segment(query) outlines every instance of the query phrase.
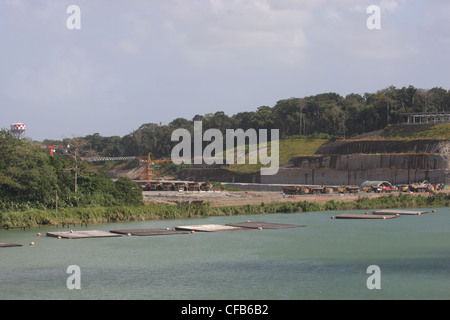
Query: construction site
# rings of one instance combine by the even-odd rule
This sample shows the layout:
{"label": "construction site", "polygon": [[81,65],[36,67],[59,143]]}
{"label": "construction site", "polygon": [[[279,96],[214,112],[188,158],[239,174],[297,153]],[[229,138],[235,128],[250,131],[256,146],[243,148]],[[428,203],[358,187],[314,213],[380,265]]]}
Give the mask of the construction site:
{"label": "construction site", "polygon": [[[353,139],[351,140],[339,140],[324,144],[312,155],[300,155],[292,157],[288,162],[281,164],[277,174],[263,176],[259,172],[241,173],[230,170],[226,166],[208,165],[194,165],[180,170],[177,176],[165,176],[158,171],[158,163],[171,161],[169,159],[151,160],[151,152],[147,156],[131,157],[141,160],[142,166],[133,170],[115,171],[111,177],[127,176],[140,183],[144,192],[144,200],[149,203],[166,203],[177,204],[209,201],[212,205],[222,206],[228,205],[255,204],[288,201],[326,201],[330,200],[347,201],[363,196],[374,197],[391,193],[425,194],[450,191],[450,171],[448,154],[450,140],[397,140]],[[221,188],[213,187],[212,181],[220,183]],[[106,161],[102,158],[84,160],[91,161]]]}

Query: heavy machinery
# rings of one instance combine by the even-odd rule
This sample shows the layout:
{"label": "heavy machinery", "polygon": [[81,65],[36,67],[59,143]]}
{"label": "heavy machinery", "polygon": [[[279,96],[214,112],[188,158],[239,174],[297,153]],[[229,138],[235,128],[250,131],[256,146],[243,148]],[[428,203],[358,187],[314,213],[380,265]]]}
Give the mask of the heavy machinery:
{"label": "heavy machinery", "polygon": [[174,183],[174,190],[177,191],[187,191],[188,189],[188,184],[187,182],[177,181],[175,182]]}
{"label": "heavy machinery", "polygon": [[309,193],[309,189],[307,187],[299,185],[294,185],[296,186],[283,186],[282,190],[284,194],[294,195],[297,194],[307,194]]}
{"label": "heavy machinery", "polygon": [[434,190],[434,188],[430,185],[428,184],[427,180],[424,180],[422,183],[418,184],[409,184],[408,187],[408,191],[411,192],[433,192]]}
{"label": "heavy machinery", "polygon": [[200,187],[202,191],[211,191],[213,189],[213,185],[209,183],[204,182],[200,185],[202,186]]}
{"label": "heavy machinery", "polygon": [[165,191],[171,191],[175,190],[175,186],[174,182],[166,181],[161,183],[162,187],[162,190]]}
{"label": "heavy machinery", "polygon": [[382,188],[381,192],[388,193],[390,193],[397,190],[395,187],[391,186],[384,186],[386,185],[382,186]]}
{"label": "heavy machinery", "polygon": [[396,190],[396,188],[388,181],[367,181],[361,184],[362,190],[369,193],[373,192],[378,193],[383,193],[381,192],[389,193]]}
{"label": "heavy machinery", "polygon": [[142,185],[143,190],[146,191],[159,191],[163,190],[162,182],[158,180],[153,180],[148,182],[144,185]]}
{"label": "heavy machinery", "polygon": [[368,193],[374,192],[377,193],[390,193],[394,191],[398,190],[398,189],[392,186],[384,185],[370,185],[372,186],[367,186],[363,188],[363,191],[365,191]]}
{"label": "heavy machinery", "polygon": [[371,186],[367,186],[363,188],[363,192],[364,191],[368,193],[374,192],[377,193],[381,193],[383,189],[384,188],[380,185],[381,186],[373,185],[369,185]]}
{"label": "heavy machinery", "polygon": [[323,186],[323,185],[321,186],[307,186],[309,193],[316,194],[322,193],[323,194],[327,194],[333,192],[333,189],[329,187]]}
{"label": "heavy machinery", "polygon": [[154,163],[169,162],[173,161],[171,159],[167,159],[153,160],[151,158],[152,153],[150,152],[145,156],[135,156],[135,158],[147,163],[147,170],[146,175],[147,183],[150,183],[153,179],[153,166],[156,164]]}
{"label": "heavy machinery", "polygon": [[199,182],[192,182],[188,183],[188,190],[191,191],[200,191],[201,189],[201,183]]}
{"label": "heavy machinery", "polygon": [[360,190],[359,186],[347,185],[343,185],[339,187],[338,188],[338,192],[341,193],[356,193],[360,191]]}
{"label": "heavy machinery", "polygon": [[401,185],[397,185],[397,190],[400,192],[409,192],[409,185],[403,184]]}
{"label": "heavy machinery", "polygon": [[334,190],[330,187],[328,187],[321,185],[312,185],[308,186],[300,185],[296,185],[292,186],[284,186],[282,189],[284,194],[302,194],[300,195],[307,194],[317,194],[321,193],[326,194],[331,192]]}
{"label": "heavy machinery", "polygon": [[426,181],[428,180],[425,180],[421,183],[415,183],[405,184],[397,186],[398,187],[398,191],[403,192],[434,192],[435,190],[435,188]]}

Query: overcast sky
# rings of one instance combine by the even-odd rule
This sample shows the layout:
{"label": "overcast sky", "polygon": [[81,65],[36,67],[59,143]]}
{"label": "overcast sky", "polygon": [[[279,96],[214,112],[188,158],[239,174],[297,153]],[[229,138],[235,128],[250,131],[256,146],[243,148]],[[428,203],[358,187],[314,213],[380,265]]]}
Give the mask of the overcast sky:
{"label": "overcast sky", "polygon": [[[141,124],[150,122],[166,124],[178,117],[192,119],[195,115],[223,111],[230,116],[242,111],[254,111],[262,105],[273,107],[278,100],[332,92],[340,94],[374,92],[392,85],[400,88],[409,85],[426,89],[434,87],[450,88],[450,1],[446,0],[153,0],[0,0],[0,128],[8,128],[14,122],[24,122],[27,126],[27,136],[35,140],[54,139],[98,133],[103,136],[124,135],[138,128]],[[369,5],[378,5],[381,10],[381,29],[369,29],[366,22],[372,14],[365,12]],[[81,29],[68,29],[67,22],[73,13],[66,10],[73,3],[80,8]]]}

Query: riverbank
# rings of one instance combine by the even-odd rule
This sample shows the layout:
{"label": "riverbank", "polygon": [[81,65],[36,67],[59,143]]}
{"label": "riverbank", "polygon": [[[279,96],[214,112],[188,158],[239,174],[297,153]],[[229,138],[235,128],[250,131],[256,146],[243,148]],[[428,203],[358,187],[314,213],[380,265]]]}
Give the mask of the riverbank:
{"label": "riverbank", "polygon": [[177,205],[165,203],[155,204],[133,207],[100,207],[78,208],[67,208],[56,211],[52,210],[31,210],[19,212],[0,212],[0,227],[4,229],[13,228],[27,228],[48,225],[60,226],[64,227],[74,225],[88,225],[97,223],[174,219],[203,217],[210,216],[226,216],[246,214],[291,213],[337,210],[362,210],[392,208],[450,207],[450,193],[438,193],[427,195],[395,194],[374,197],[360,196],[355,198],[338,201],[334,199],[324,198],[320,201],[309,201],[305,199],[287,199],[283,201],[267,203],[260,197],[258,204],[248,204],[221,206],[212,206],[210,202],[181,202]]}

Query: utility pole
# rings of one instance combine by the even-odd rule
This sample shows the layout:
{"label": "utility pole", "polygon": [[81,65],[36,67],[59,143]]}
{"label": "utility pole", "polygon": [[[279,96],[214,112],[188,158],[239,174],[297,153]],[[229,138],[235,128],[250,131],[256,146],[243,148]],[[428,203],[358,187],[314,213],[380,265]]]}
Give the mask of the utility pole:
{"label": "utility pole", "polygon": [[74,160],[75,164],[74,169],[75,169],[74,180],[74,192],[77,193],[77,187],[78,165],[81,158],[81,155],[83,151],[83,147],[87,144],[87,141],[86,141],[81,138],[75,138],[71,139],[68,139],[67,142],[67,149],[66,149],[68,153]]}

